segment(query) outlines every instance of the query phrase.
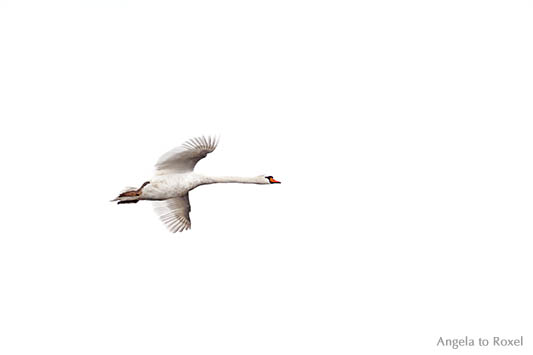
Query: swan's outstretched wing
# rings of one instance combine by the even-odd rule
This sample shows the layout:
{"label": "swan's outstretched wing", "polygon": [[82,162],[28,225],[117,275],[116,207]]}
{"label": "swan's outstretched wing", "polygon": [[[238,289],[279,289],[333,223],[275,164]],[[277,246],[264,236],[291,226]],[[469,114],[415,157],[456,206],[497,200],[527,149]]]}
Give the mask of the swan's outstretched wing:
{"label": "swan's outstretched wing", "polygon": [[159,216],[162,221],[172,233],[179,232],[190,229],[191,227],[191,223],[189,215],[190,210],[190,206],[188,194],[182,197],[177,197],[161,201],[154,201],[154,207],[155,211]]}
{"label": "swan's outstretched wing", "polygon": [[156,175],[163,175],[170,174],[191,172],[199,160],[203,159],[207,154],[213,152],[217,146],[218,142],[218,139],[214,137],[198,137],[189,140],[180,146],[166,153],[160,158],[156,164]]}

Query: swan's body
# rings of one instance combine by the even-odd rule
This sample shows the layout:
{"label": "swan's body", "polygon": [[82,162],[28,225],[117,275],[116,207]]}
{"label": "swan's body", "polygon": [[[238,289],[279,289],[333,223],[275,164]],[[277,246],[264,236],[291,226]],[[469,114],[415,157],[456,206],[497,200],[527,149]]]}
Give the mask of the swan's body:
{"label": "swan's body", "polygon": [[178,196],[182,196],[200,185],[204,185],[216,183],[241,183],[264,184],[269,184],[271,183],[262,176],[259,176],[250,178],[234,177],[210,177],[192,172],[190,173],[182,173],[166,175],[156,175],[142,191],[139,200],[164,200]]}
{"label": "swan's body", "polygon": [[119,203],[135,203],[141,200],[154,200],[156,212],[160,215],[161,220],[165,223],[171,232],[175,232],[190,229],[191,224],[189,215],[190,207],[188,192],[199,186],[208,184],[221,183],[273,184],[278,182],[271,176],[241,177],[228,176],[224,177],[214,177],[198,174],[193,171],[197,162],[216,149],[218,141],[213,138],[198,137],[187,141],[183,145],[168,152],[161,157],[156,164],[155,176],[149,181],[144,183],[139,189],[129,188],[115,199]]}

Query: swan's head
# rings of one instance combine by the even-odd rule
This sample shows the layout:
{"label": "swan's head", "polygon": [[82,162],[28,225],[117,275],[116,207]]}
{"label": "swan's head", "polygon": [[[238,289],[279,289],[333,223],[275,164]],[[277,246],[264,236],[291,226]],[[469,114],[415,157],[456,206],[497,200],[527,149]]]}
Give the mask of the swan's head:
{"label": "swan's head", "polygon": [[276,180],[271,176],[265,176],[265,177],[271,185],[272,184],[280,184],[281,182]]}

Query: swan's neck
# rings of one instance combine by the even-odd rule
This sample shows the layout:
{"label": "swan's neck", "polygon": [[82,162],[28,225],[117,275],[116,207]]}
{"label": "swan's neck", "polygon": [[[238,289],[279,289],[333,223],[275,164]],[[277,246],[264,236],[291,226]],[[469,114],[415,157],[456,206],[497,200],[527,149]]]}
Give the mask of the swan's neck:
{"label": "swan's neck", "polygon": [[205,184],[222,183],[235,183],[256,184],[269,184],[268,180],[266,180],[263,176],[249,177],[224,176],[219,177],[205,177]]}

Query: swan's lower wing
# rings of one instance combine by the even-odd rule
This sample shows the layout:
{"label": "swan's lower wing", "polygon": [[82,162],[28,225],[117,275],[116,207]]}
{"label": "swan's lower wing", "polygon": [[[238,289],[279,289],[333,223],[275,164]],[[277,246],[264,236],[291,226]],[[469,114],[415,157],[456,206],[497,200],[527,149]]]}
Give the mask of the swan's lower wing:
{"label": "swan's lower wing", "polygon": [[185,196],[173,198],[161,201],[154,201],[154,208],[160,219],[172,233],[179,232],[190,229],[191,227],[191,223],[189,215],[190,209],[189,198],[187,193]]}

